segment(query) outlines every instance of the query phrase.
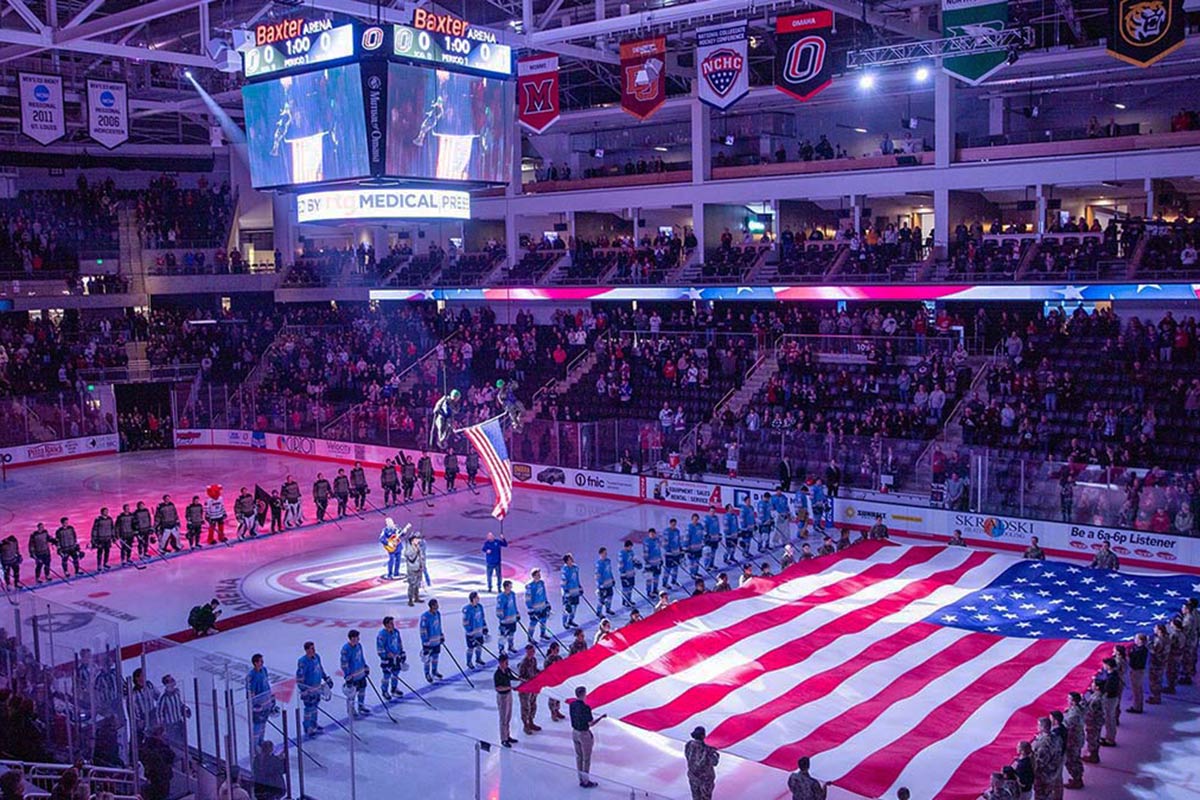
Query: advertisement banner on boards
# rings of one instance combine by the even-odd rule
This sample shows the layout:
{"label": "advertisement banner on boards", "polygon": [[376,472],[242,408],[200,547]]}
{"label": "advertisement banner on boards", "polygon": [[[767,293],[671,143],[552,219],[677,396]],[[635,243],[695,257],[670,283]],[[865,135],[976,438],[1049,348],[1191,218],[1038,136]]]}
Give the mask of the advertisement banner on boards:
{"label": "advertisement banner on boards", "polygon": [[698,75],[699,100],[718,109],[726,109],[749,92],[749,66],[747,46],[747,21],[741,20],[729,23],[697,29],[697,44],[696,59]]}

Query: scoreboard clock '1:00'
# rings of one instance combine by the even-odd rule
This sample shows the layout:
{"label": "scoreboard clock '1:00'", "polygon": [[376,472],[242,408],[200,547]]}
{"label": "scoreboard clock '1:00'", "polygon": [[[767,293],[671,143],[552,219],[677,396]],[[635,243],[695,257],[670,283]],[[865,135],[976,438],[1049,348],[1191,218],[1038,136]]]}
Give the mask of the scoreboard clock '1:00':
{"label": "scoreboard clock '1:00'", "polygon": [[511,49],[508,45],[474,39],[467,36],[456,36],[431,32],[397,24],[394,28],[394,54],[399,57],[486,72],[506,77],[511,76]]}

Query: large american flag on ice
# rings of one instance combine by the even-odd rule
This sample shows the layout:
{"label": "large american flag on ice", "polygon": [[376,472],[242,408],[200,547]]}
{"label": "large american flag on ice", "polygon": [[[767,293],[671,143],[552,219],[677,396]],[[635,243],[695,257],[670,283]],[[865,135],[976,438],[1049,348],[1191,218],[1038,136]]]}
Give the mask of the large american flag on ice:
{"label": "large american flag on ice", "polygon": [[477,451],[491,479],[496,495],[492,515],[498,519],[503,519],[506,515],[513,496],[513,482],[511,465],[499,417],[465,428],[463,432]]}
{"label": "large american flag on ice", "polygon": [[893,797],[900,786],[910,787],[914,797],[972,800],[988,787],[990,773],[1011,761],[1017,743],[1036,734],[1036,718],[1065,707],[1068,691],[1084,689],[1113,645],[1172,617],[1184,599],[1200,590],[1195,578],[1176,576],[1143,577],[1096,571],[1071,563],[1024,561],[1010,555],[939,546],[904,546],[869,541],[827,557],[801,563],[772,578],[756,579],[740,589],[687,599],[618,631],[612,639],[555,665],[521,688],[567,699],[577,685],[587,686],[592,706],[637,727],[685,741],[696,724],[708,727],[710,744],[742,757],[791,771],[800,755],[812,756],[814,775],[865,797]]}

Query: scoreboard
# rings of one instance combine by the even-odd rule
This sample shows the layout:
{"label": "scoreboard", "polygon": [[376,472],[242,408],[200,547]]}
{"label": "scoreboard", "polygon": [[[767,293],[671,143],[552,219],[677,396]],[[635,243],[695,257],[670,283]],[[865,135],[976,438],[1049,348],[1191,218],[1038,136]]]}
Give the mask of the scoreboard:
{"label": "scoreboard", "polygon": [[393,31],[393,56],[431,64],[443,68],[468,70],[504,77],[512,75],[512,47],[499,42],[494,32],[470,26],[466,21],[446,14],[436,14],[419,8],[414,11],[413,25],[395,25]]}
{"label": "scoreboard", "polygon": [[298,71],[330,62],[349,58],[355,55],[355,31],[353,23],[334,26],[330,19],[307,20],[295,18],[261,24],[255,27],[255,46],[244,53],[244,71],[247,79],[266,76],[285,71]]}
{"label": "scoreboard", "polygon": [[363,23],[336,24],[328,18],[292,18],[257,25],[253,31],[253,46],[243,52],[244,75],[249,81],[262,80],[324,67],[334,62],[373,59],[395,59],[415,62],[435,68],[507,78],[513,75],[512,47],[499,41],[495,31],[474,27],[464,20],[445,14],[437,14],[417,8],[411,25],[382,25]]}

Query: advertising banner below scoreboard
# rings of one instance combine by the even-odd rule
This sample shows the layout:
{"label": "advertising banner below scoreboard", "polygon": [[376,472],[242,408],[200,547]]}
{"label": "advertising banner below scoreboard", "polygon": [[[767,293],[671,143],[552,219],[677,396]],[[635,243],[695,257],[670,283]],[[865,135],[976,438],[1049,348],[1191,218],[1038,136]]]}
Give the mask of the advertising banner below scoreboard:
{"label": "advertising banner below scoreboard", "polygon": [[380,219],[470,219],[470,193],[465,191],[429,188],[415,189],[380,188],[337,190],[306,193],[297,196],[297,220],[301,223],[311,222]]}

